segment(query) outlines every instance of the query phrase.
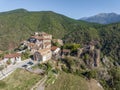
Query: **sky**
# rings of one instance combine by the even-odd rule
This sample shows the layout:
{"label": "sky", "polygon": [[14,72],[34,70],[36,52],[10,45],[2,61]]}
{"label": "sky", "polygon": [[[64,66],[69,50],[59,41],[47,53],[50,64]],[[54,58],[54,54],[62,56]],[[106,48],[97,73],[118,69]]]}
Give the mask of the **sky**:
{"label": "sky", "polygon": [[120,14],[120,0],[0,0],[0,12],[3,12],[12,10],[16,9],[23,8],[29,11],[54,11],[54,12],[62,14],[75,19],[80,19],[78,18],[92,16],[99,13],[109,13],[114,12]]}

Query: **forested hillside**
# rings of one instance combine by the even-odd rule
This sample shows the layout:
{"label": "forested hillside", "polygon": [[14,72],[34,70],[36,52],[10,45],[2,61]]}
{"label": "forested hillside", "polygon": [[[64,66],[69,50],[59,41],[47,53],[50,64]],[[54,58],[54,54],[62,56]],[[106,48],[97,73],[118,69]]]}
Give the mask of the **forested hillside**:
{"label": "forested hillside", "polygon": [[[0,40],[1,44],[0,45],[0,49],[5,50],[9,48],[14,48],[17,44],[18,46],[19,42],[29,37],[31,33],[35,32],[36,31],[44,31],[53,35],[53,37],[59,38],[63,38],[64,36],[65,35],[72,31],[77,30],[77,28],[82,28],[83,26],[87,26],[87,23],[80,21],[80,22],[75,20],[59,14],[55,13],[51,11],[32,12],[30,12],[26,10],[22,9],[19,9],[11,11],[8,12],[0,13]],[[91,25],[90,23],[89,25]]]}
{"label": "forested hillside", "polygon": [[72,32],[67,35],[66,35],[64,39],[66,43],[73,43],[73,42],[82,44],[84,43],[86,44],[92,40],[98,41],[99,43],[98,48],[100,48],[102,52],[103,56],[105,55],[112,58],[113,60],[117,60],[120,64],[119,58],[120,60],[120,23],[116,23],[116,24],[105,25],[103,26],[95,27],[94,29],[92,28],[78,29]]}
{"label": "forested hillside", "polygon": [[91,41],[92,40],[98,41],[99,43],[99,47],[102,51],[103,55],[106,55],[111,57],[116,60],[119,60],[120,58],[120,39],[120,25],[119,23],[107,25],[102,25],[84,22],[85,21],[78,21],[74,19],[72,19],[63,15],[55,13],[51,11],[32,12],[22,9],[18,9],[12,11],[0,13],[0,50],[4,50],[11,49],[17,46],[23,40],[28,38],[33,32],[38,31],[44,31],[53,35],[53,38],[60,38],[64,39],[65,42],[74,43],[86,44],[86,43]]}

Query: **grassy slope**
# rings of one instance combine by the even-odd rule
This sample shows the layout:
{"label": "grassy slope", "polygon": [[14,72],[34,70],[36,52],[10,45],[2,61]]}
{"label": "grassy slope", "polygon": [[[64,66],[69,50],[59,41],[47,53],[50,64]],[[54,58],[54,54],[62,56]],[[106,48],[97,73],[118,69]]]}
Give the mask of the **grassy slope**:
{"label": "grassy slope", "polygon": [[[6,84],[3,86],[1,84],[0,89],[1,90],[30,90],[30,88],[38,82],[41,78],[41,76],[36,74],[33,74],[24,70],[18,69],[9,76],[2,81]],[[0,82],[2,82],[1,80]]]}
{"label": "grassy slope", "polygon": [[70,74],[69,74],[62,72],[59,76],[57,80],[56,79],[55,83],[45,88],[45,90],[88,90],[87,82],[84,78]]}

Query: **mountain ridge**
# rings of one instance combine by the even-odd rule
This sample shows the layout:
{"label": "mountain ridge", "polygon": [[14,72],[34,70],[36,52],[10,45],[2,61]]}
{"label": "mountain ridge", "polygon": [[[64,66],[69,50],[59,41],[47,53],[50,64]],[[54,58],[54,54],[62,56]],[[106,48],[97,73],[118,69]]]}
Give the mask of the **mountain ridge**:
{"label": "mountain ridge", "polygon": [[97,23],[102,24],[108,24],[120,22],[120,15],[112,12],[113,13],[102,13],[92,16],[88,17],[84,17],[79,20],[81,20],[89,22]]}

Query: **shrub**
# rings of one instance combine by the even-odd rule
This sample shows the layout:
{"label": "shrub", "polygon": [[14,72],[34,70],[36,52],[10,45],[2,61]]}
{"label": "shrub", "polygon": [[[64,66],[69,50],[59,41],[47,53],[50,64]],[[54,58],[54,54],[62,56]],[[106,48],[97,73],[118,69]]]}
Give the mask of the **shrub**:
{"label": "shrub", "polygon": [[24,60],[30,58],[30,52],[28,51],[24,52],[22,54],[22,60]]}
{"label": "shrub", "polygon": [[92,71],[87,71],[82,74],[88,78],[88,79],[95,78],[96,78],[97,74],[95,70],[90,70]]}

